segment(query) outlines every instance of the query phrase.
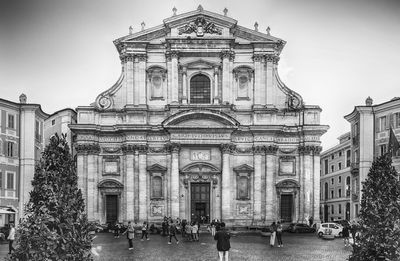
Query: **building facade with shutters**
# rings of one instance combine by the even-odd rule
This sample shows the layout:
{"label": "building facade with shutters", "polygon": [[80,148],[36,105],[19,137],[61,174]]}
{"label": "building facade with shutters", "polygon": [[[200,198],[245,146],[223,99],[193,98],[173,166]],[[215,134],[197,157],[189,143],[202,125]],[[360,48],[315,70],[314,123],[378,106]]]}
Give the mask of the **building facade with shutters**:
{"label": "building facade with shutters", "polygon": [[114,41],[121,61],[121,75],[113,86],[98,95],[93,105],[77,107],[77,123],[69,126],[76,136],[77,165],[80,185],[83,191],[89,220],[97,220],[102,223],[127,220],[157,222],[165,216],[190,220],[205,218],[207,222],[215,218],[224,220],[228,225],[257,225],[279,220],[286,222],[308,222],[309,217],[319,220],[320,148],[320,136],[327,131],[328,126],[320,124],[320,106],[305,105],[301,96],[287,87],[280,79],[277,71],[279,56],[285,44],[283,40],[258,31],[258,25],[253,30],[243,27],[227,14],[227,10],[222,14],[206,11],[200,5],[196,10],[181,14],[174,12],[172,16],[163,20],[161,25],[146,29],[142,23],[142,31],[128,34]]}
{"label": "building facade with shutters", "polygon": [[338,138],[339,144],[322,152],[321,155],[321,175],[320,179],[321,183],[320,188],[321,193],[320,196],[321,203],[320,214],[320,221],[327,222],[339,220],[350,220],[350,209],[351,187],[351,175],[350,171],[351,161],[351,134],[349,132],[342,135]]}
{"label": "building facade with shutters", "polygon": [[[383,103],[374,105],[372,99],[368,96],[364,106],[355,106],[353,112],[344,117],[351,125],[351,152],[352,156],[351,163],[352,185],[351,206],[351,219],[357,219],[360,210],[362,183],[366,179],[373,161],[378,157],[384,154],[388,151],[388,146],[391,127],[398,141],[400,138],[400,98],[397,97]],[[400,149],[392,158],[392,164],[399,173],[400,170]]]}

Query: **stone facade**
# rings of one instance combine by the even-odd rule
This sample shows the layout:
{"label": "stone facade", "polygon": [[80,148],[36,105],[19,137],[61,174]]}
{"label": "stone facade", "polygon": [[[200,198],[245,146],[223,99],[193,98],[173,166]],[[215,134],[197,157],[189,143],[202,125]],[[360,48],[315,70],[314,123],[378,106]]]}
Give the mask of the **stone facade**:
{"label": "stone facade", "polygon": [[351,161],[351,139],[350,132],[349,132],[339,136],[339,144],[322,152],[321,157],[321,202],[320,219],[325,222],[340,220],[350,220],[350,210],[351,188],[351,175],[350,171]]}
{"label": "stone facade", "polygon": [[[367,177],[370,168],[374,159],[384,154],[388,151],[388,147],[390,134],[390,128],[392,128],[394,134],[400,141],[400,98],[396,97],[384,103],[373,105],[373,100],[369,97],[365,101],[365,106],[355,106],[353,112],[343,117],[351,124],[351,146],[352,156],[351,163],[352,185],[351,208],[350,219],[357,219],[359,214],[362,195],[362,183]],[[400,149],[392,158],[392,164],[399,173],[400,170]]]}
{"label": "stone facade", "polygon": [[300,95],[290,89],[280,80],[277,70],[278,61],[285,42],[273,36],[239,26],[236,21],[228,16],[206,11],[200,5],[198,10],[165,18],[162,25],[129,34],[114,41],[121,59],[122,73],[116,84],[99,95],[92,106],[77,107],[77,123],[69,126],[76,135],[77,160],[79,183],[86,201],[89,219],[103,222],[126,221],[159,221],[165,216],[190,220],[203,216],[208,220],[218,218],[232,225],[250,225],[265,224],[277,220],[306,222],[312,215],[318,221],[319,211],[320,136],[327,131],[328,126],[320,124],[320,107],[305,105]]}

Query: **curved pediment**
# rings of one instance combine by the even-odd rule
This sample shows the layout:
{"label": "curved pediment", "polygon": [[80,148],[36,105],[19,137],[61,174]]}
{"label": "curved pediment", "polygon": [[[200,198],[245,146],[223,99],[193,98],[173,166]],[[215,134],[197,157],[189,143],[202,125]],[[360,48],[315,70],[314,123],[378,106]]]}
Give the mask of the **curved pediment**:
{"label": "curved pediment", "polygon": [[240,125],[238,121],[232,117],[222,112],[210,110],[200,110],[190,110],[182,111],[169,117],[162,123],[163,127],[176,127],[199,128],[210,128],[227,127],[236,128]]}
{"label": "curved pediment", "polygon": [[221,171],[213,165],[208,163],[204,163],[193,163],[186,166],[181,170],[181,173],[220,173]]}
{"label": "curved pediment", "polygon": [[105,179],[107,180],[103,180],[98,183],[98,188],[109,189],[107,188],[120,189],[124,187],[122,183],[116,180],[112,179]]}
{"label": "curved pediment", "polygon": [[295,180],[291,179],[287,179],[282,181],[281,181],[278,183],[276,185],[277,188],[282,188],[286,189],[295,188],[300,188],[300,187],[299,183]]}

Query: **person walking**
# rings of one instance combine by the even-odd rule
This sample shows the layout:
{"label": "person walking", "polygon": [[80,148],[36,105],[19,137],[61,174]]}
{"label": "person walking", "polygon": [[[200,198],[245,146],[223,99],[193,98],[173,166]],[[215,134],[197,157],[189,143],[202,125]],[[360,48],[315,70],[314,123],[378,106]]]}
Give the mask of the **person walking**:
{"label": "person walking", "polygon": [[129,245],[129,250],[133,250],[133,244],[134,232],[134,228],[132,224],[131,225],[131,220],[130,222],[129,220],[127,229],[123,234],[127,233],[127,237]]}
{"label": "person walking", "polygon": [[283,247],[282,238],[283,228],[281,223],[279,222],[277,222],[276,233],[276,235],[278,243],[278,247]]}
{"label": "person walking", "polygon": [[229,259],[229,250],[231,246],[230,245],[230,237],[229,233],[225,230],[225,223],[223,222],[220,223],[220,228],[218,232],[217,231],[214,237],[214,240],[217,240],[217,249],[219,256],[219,260],[222,261],[228,261]]}
{"label": "person walking", "polygon": [[15,239],[15,230],[14,225],[15,224],[11,223],[9,224],[10,228],[9,234],[7,238],[9,241],[9,253],[7,254],[11,254],[15,249],[13,247],[13,243]]}
{"label": "person walking", "polygon": [[142,232],[141,241],[143,241],[143,238],[146,237],[146,240],[149,240],[148,235],[148,225],[146,221],[144,221],[142,227]]}
{"label": "person walking", "polygon": [[121,227],[118,221],[116,221],[114,228],[114,238],[119,238],[120,234],[120,231]]}
{"label": "person walking", "polygon": [[274,247],[275,243],[276,231],[276,224],[274,221],[270,227],[271,232],[270,241],[270,246],[273,247]]}
{"label": "person walking", "polygon": [[350,246],[349,238],[350,232],[349,234],[349,229],[348,225],[346,225],[343,227],[342,234],[343,238],[345,246],[345,247]]}
{"label": "person walking", "polygon": [[216,230],[216,221],[214,220],[213,219],[210,225],[211,233],[212,236],[215,236]]}
{"label": "person walking", "polygon": [[169,226],[169,240],[168,244],[171,244],[171,240],[173,236],[174,237],[176,241],[176,244],[179,244],[179,241],[176,236],[176,227],[171,218],[171,224]]}

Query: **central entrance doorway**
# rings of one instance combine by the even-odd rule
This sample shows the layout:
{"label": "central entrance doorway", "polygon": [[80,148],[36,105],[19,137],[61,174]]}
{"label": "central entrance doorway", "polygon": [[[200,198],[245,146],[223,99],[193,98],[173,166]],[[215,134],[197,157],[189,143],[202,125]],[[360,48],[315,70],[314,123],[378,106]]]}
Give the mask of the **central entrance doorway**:
{"label": "central entrance doorway", "polygon": [[282,195],[281,196],[281,218],[282,222],[292,222],[292,218],[293,200],[293,195],[289,194],[290,195],[284,195],[286,194]]}
{"label": "central entrance doorway", "polygon": [[210,219],[210,184],[209,182],[206,182],[202,183],[191,183],[191,221],[193,221],[197,220],[203,223],[209,223]]}
{"label": "central entrance doorway", "polygon": [[106,195],[106,222],[109,223],[113,224],[117,221],[118,217],[118,195]]}

